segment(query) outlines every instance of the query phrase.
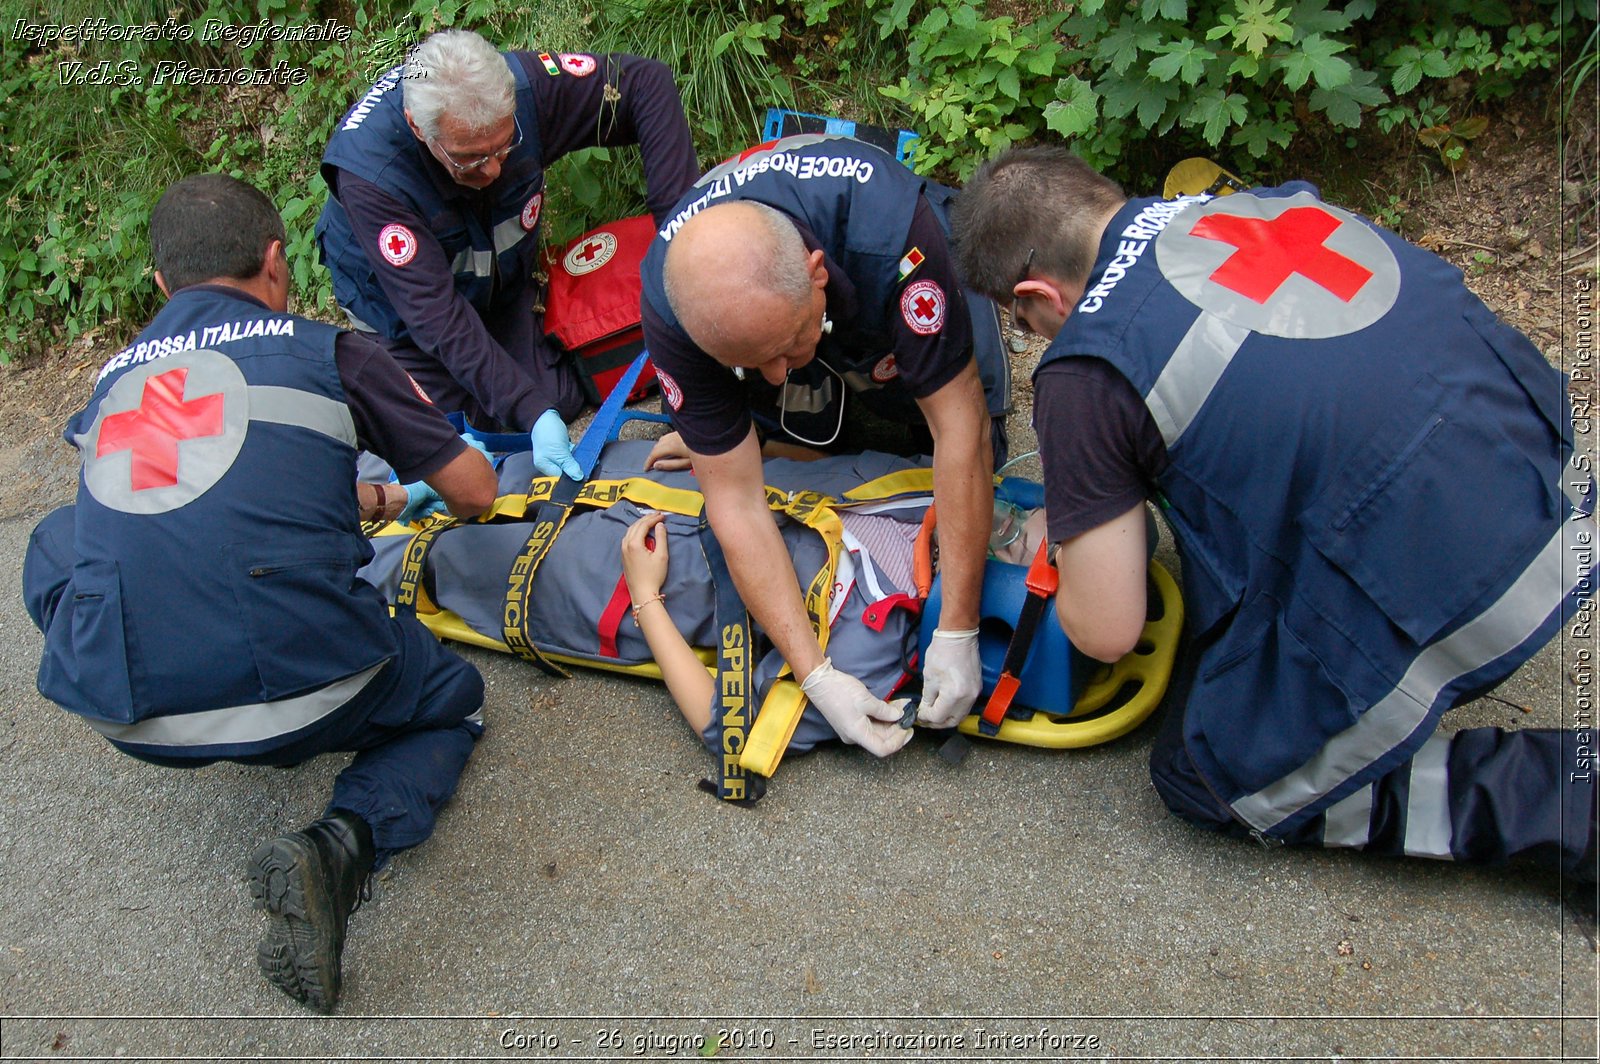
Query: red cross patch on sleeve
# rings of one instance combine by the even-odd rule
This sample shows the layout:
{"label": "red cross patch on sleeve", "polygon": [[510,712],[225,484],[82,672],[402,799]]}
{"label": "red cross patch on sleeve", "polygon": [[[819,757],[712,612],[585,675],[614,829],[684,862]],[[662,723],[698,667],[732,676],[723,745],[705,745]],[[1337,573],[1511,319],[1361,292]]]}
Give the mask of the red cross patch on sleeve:
{"label": "red cross patch on sleeve", "polygon": [[942,329],[946,313],[946,297],[940,285],[933,280],[923,280],[907,286],[902,292],[900,302],[903,317],[909,329],[920,335],[935,335]]}
{"label": "red cross patch on sleeve", "polygon": [[558,57],[558,61],[562,69],[575,77],[587,77],[596,70],[596,61],[593,56],[585,54],[562,53]]}
{"label": "red cross patch on sleeve", "polygon": [[683,400],[683,395],[676,381],[658,366],[657,371],[657,377],[661,387],[662,393],[671,408],[675,411],[680,410]]}
{"label": "red cross patch on sleeve", "polygon": [[421,400],[430,405],[434,405],[429,395],[411,375],[407,372],[406,376],[411,385],[415,393]]}
{"label": "red cross patch on sleeve", "polygon": [[530,231],[536,227],[540,215],[542,204],[542,191],[534,193],[525,205],[520,215],[520,223],[525,230]]}
{"label": "red cross patch on sleeve", "polygon": [[383,258],[392,265],[398,267],[404,266],[414,258],[418,246],[416,238],[409,228],[396,222],[383,227],[378,236],[378,246]]}

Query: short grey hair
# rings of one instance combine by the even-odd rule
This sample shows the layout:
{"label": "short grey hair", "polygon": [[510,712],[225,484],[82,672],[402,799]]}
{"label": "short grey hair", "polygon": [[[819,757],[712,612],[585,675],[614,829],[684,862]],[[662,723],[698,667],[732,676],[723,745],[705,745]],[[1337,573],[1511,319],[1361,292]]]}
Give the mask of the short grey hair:
{"label": "short grey hair", "polygon": [[[756,253],[749,274],[729,276],[723,280],[726,285],[743,284],[751,290],[771,293],[797,306],[810,298],[811,276],[807,265],[808,251],[794,221],[782,212],[759,201],[744,200],[732,202],[755,211],[756,229],[745,249]],[[673,313],[681,322],[686,316],[676,270],[663,269],[663,282],[666,298]]]}
{"label": "short grey hair", "polygon": [[515,79],[504,57],[486,39],[471,31],[452,29],[433,34],[407,54],[403,82],[403,102],[415,123],[427,137],[438,137],[441,118],[447,115],[475,132],[491,129],[515,112]]}

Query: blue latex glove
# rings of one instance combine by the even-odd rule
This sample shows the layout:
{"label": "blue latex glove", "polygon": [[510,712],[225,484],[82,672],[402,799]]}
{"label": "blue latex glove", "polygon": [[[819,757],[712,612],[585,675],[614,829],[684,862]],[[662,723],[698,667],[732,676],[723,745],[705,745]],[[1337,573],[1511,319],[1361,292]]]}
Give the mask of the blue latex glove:
{"label": "blue latex glove", "polygon": [[574,458],[567,426],[555,409],[549,409],[542,414],[535,424],[530,434],[534,464],[540,473],[547,476],[556,476],[564,474],[575,480],[581,480],[583,476],[582,470]]}
{"label": "blue latex glove", "polygon": [[408,502],[396,520],[401,523],[410,523],[431,514],[443,512],[446,508],[445,504],[440,495],[424,481],[404,485]]}
{"label": "blue latex glove", "polygon": [[494,460],[494,456],[483,442],[473,435],[464,432],[460,437],[463,442],[480,453],[493,464]]}

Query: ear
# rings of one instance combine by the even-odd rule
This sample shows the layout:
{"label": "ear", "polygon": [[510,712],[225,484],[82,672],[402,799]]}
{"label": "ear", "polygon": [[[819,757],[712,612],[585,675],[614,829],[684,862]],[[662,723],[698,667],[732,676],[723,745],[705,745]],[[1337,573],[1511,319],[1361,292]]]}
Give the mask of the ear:
{"label": "ear", "polygon": [[413,118],[410,109],[406,108],[404,111],[406,121],[409,128],[417,140],[425,143],[428,139]]}
{"label": "ear", "polygon": [[259,277],[266,282],[265,301],[270,308],[281,313],[287,309],[289,292],[291,282],[284,244],[280,241],[274,240],[268,245]]}
{"label": "ear", "polygon": [[828,281],[828,273],[824,264],[825,254],[820,248],[811,252],[807,258],[807,270],[814,288],[825,288]]}
{"label": "ear", "polygon": [[156,284],[164,297],[170,298],[171,292],[169,287],[160,269],[154,271],[154,279]]}
{"label": "ear", "polygon": [[1082,285],[1069,288],[1047,277],[1034,277],[1023,281],[1014,286],[1013,295],[1016,299],[1035,298],[1044,300],[1055,315],[1065,319],[1076,305],[1081,295]]}
{"label": "ear", "polygon": [[265,251],[262,269],[264,275],[269,282],[276,284],[286,279],[288,272],[286,253],[286,249],[282,241],[272,240]]}

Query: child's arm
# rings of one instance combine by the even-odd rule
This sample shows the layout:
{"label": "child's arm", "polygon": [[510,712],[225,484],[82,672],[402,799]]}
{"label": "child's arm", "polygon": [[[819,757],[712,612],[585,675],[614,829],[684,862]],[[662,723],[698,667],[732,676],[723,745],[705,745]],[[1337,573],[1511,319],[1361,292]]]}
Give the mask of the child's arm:
{"label": "child's arm", "polygon": [[668,572],[668,552],[666,514],[649,514],[635,522],[624,536],[621,547],[622,564],[636,621],[662,673],[664,682],[685,719],[698,737],[709,723],[715,685],[707,669],[675,626],[666,608],[661,589]]}

